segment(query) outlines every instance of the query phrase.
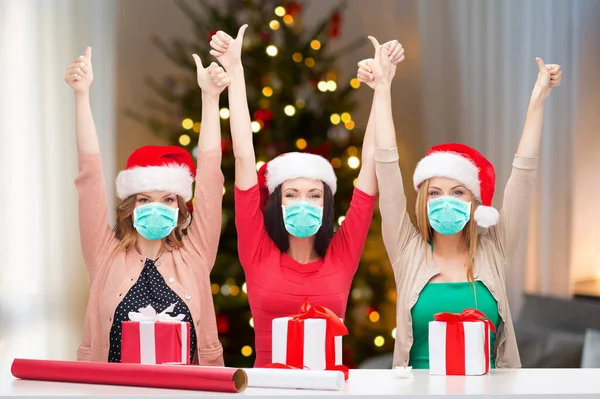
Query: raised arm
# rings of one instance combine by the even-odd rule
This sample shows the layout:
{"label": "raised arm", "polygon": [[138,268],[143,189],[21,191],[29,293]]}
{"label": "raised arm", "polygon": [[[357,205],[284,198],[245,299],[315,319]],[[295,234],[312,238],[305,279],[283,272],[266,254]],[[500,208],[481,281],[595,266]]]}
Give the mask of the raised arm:
{"label": "raised arm", "polygon": [[[220,237],[222,216],[222,202],[224,178],[221,169],[221,132],[219,114],[219,96],[229,83],[229,79],[225,71],[214,62],[205,69],[198,55],[193,55],[197,68],[197,80],[202,92],[202,120],[198,146],[196,181],[192,222],[188,229],[187,234],[188,243],[201,257],[204,265],[210,269],[214,266]],[[184,249],[190,248],[186,245]]]}
{"label": "raised arm", "polygon": [[114,236],[108,224],[108,214],[105,185],[102,169],[99,144],[90,104],[90,87],[93,80],[92,57],[91,47],[87,47],[83,55],[76,59],[67,69],[65,81],[73,89],[75,96],[76,118],[76,135],[78,155],[79,174],[75,181],[79,196],[79,220],[80,236],[83,254],[91,282],[98,267],[98,260],[101,254],[109,248],[110,243]]}
{"label": "raised arm", "polygon": [[377,122],[375,127],[376,165],[376,170],[380,199],[380,209],[382,217],[382,234],[385,246],[395,271],[399,264],[399,257],[409,240],[417,234],[416,230],[412,224],[406,210],[406,197],[404,193],[401,173],[399,168],[395,129],[393,119],[391,101],[391,82],[395,75],[395,63],[401,62],[404,58],[404,49],[398,44],[389,58],[385,52],[385,46],[380,46],[376,39],[370,37],[375,49],[375,56],[372,62],[359,64],[358,80],[366,83],[375,90],[373,102],[374,116]]}
{"label": "raised arm", "polygon": [[91,61],[92,57],[92,51],[91,47],[87,47],[83,55],[77,58],[67,69],[65,80],[69,86],[73,89],[75,95],[76,117],[76,136],[78,153],[99,154],[100,151],[96,129],[92,114],[90,103],[90,87],[93,80],[93,73]]}
{"label": "raised arm", "polygon": [[258,183],[256,167],[256,160],[252,137],[251,122],[247,101],[244,72],[241,60],[241,54],[243,39],[247,25],[243,25],[239,30],[236,38],[234,39],[223,31],[218,31],[212,38],[210,43],[212,48],[211,55],[215,56],[228,73],[230,80],[229,93],[230,124],[233,146],[233,150],[236,162],[235,179],[235,185],[242,190],[247,190]]}
{"label": "raised arm", "polygon": [[526,118],[522,135],[513,164],[513,170],[505,188],[502,207],[500,213],[500,218],[496,230],[507,259],[512,259],[527,221],[537,166],[537,159],[539,152],[542,129],[544,108],[545,101],[553,88],[560,85],[562,78],[562,72],[560,66],[555,64],[545,64],[540,58],[536,58],[539,69],[538,76],[531,95]]}

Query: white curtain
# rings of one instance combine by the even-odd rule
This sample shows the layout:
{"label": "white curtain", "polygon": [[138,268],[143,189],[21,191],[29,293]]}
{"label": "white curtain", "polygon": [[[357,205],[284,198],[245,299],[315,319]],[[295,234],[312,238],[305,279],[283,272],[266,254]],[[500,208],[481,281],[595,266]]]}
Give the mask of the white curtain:
{"label": "white curtain", "polygon": [[95,81],[92,91],[93,107],[103,152],[110,198],[114,168],[114,41],[115,5],[113,0],[3,0],[0,4],[0,169],[0,215],[1,225],[0,252],[3,256],[0,266],[0,361],[7,361],[18,355],[42,358],[74,358],[87,296],[87,277],[80,251],[77,216],[77,197],[73,182],[77,172],[74,120],[74,105],[72,91],[64,82],[65,69],[89,44],[93,46]]}
{"label": "white curtain", "polygon": [[[518,311],[522,290],[564,296],[571,292],[571,259],[573,230],[572,223],[578,210],[573,208],[574,183],[576,154],[574,148],[580,114],[577,109],[579,91],[583,85],[598,81],[597,72],[577,73],[584,67],[598,66],[598,35],[591,35],[584,27],[595,29],[600,22],[599,2],[590,1],[532,0],[455,0],[442,2],[420,0],[420,19],[425,119],[426,133],[429,144],[456,141],[474,146],[487,156],[496,167],[497,179],[494,206],[500,206],[505,184],[511,171],[511,165],[521,134],[530,93],[537,76],[536,55],[548,63],[561,63],[564,73],[562,86],[553,92],[546,106],[538,175],[528,232],[522,241],[521,249],[513,261],[508,283],[511,304]],[[595,60],[585,54],[595,46]],[[594,92],[588,87],[589,95],[598,97],[598,86]],[[600,180],[600,172],[593,172],[597,185]],[[599,228],[595,228],[596,240],[600,235]],[[596,116],[600,105],[596,100]],[[582,21],[585,16],[588,20],[585,26]],[[592,126],[589,120],[585,128]]]}

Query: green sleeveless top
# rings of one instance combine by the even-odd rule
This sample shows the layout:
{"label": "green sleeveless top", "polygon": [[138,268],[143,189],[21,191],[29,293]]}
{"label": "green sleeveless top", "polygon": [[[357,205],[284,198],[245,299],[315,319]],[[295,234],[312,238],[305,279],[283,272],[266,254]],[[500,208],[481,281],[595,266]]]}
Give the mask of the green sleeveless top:
{"label": "green sleeveless top", "polygon": [[[477,309],[488,317],[497,329],[501,320],[498,310],[497,302],[484,284],[480,281],[475,281],[477,305],[475,299],[473,282],[427,283],[421,292],[417,301],[411,310],[413,334],[414,340],[410,352],[409,365],[416,369],[429,369],[429,349],[428,344],[429,322],[434,320],[434,314],[442,312],[460,313],[466,308],[472,308]],[[490,348],[491,356],[490,356],[492,368],[495,368],[495,359],[492,351],[496,337],[495,333],[491,332]]]}

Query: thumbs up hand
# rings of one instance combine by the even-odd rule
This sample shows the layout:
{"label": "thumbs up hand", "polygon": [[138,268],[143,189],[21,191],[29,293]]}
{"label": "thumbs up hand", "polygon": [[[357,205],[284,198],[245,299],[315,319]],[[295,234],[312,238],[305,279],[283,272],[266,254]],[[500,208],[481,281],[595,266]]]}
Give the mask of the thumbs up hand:
{"label": "thumbs up hand", "polygon": [[230,80],[226,72],[218,65],[213,61],[208,67],[204,68],[201,60],[199,56],[193,53],[193,55],[197,68],[197,78],[198,84],[203,93],[216,97],[228,86]]}
{"label": "thumbs up hand", "polygon": [[376,84],[390,85],[395,75],[396,65],[393,63],[388,54],[388,49],[384,45],[380,45],[376,38],[369,36],[369,39],[372,43],[375,50],[375,54],[370,66],[372,77]]}
{"label": "thumbs up hand", "polygon": [[240,27],[237,35],[235,39],[223,31],[219,31],[212,36],[210,43],[211,49],[210,54],[216,57],[220,64],[228,71],[233,67],[242,66],[241,61],[241,53],[244,35],[244,34],[248,26],[246,23]]}
{"label": "thumbs up hand", "polygon": [[66,83],[73,89],[76,94],[87,93],[93,80],[93,73],[91,60],[92,58],[92,48],[88,46],[85,50],[83,55],[77,58],[67,69],[65,76]]}
{"label": "thumbs up hand", "polygon": [[544,97],[548,96],[552,88],[559,86],[561,83],[562,77],[562,73],[560,65],[556,64],[545,64],[543,60],[539,56],[536,60],[538,64],[539,70],[537,80],[535,86],[535,90],[539,91]]}

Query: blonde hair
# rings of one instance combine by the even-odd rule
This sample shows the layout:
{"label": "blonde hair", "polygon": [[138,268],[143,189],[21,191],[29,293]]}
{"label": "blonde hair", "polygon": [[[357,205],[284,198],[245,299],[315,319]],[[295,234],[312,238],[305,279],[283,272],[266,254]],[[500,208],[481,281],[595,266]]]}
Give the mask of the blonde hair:
{"label": "blonde hair", "polygon": [[[433,240],[433,230],[428,219],[427,205],[429,193],[430,180],[425,180],[420,186],[417,193],[416,206],[416,217],[418,230],[427,246]],[[471,216],[464,228],[462,232],[464,241],[468,248],[468,256],[465,264],[467,276],[469,282],[474,282],[474,261],[478,237],[477,225],[473,218],[475,207],[475,203],[471,208]]]}
{"label": "blonde hair", "polygon": [[[136,206],[137,195],[135,193],[122,201],[116,208],[116,223],[114,229],[115,236],[121,241],[115,251],[115,254],[121,251],[125,251],[135,245],[137,240],[138,234],[136,230],[133,226],[133,212]],[[163,248],[167,249],[178,248],[182,246],[183,231],[190,215],[186,204],[181,196],[177,195],[177,201],[179,210],[177,226],[173,230],[167,237],[163,239]]]}

